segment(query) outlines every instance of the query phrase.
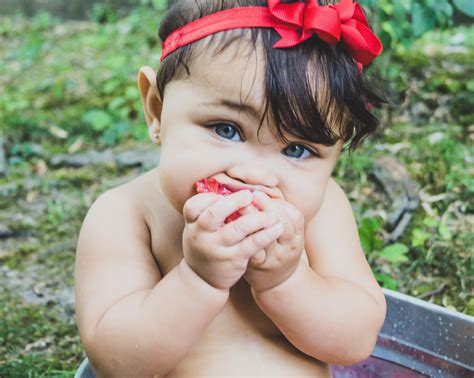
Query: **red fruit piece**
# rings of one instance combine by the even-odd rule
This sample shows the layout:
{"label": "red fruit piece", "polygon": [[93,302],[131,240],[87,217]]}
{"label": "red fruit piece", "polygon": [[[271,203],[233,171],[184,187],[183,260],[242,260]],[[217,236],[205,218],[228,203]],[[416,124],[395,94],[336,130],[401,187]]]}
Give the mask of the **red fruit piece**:
{"label": "red fruit piece", "polygon": [[222,195],[228,195],[232,193],[229,189],[222,184],[218,182],[214,179],[207,179],[207,178],[199,181],[195,183],[195,185],[197,193],[208,193],[210,192]]}
{"label": "red fruit piece", "polygon": [[[194,184],[196,189],[196,193],[215,193],[221,195],[226,196],[234,192],[229,189],[222,184],[218,182],[214,179],[210,179],[206,178],[198,181]],[[228,216],[225,220],[226,224],[231,222],[237,219],[245,213],[246,213],[246,210],[251,211],[259,210],[257,205],[253,200],[251,204],[245,208],[240,209]]]}

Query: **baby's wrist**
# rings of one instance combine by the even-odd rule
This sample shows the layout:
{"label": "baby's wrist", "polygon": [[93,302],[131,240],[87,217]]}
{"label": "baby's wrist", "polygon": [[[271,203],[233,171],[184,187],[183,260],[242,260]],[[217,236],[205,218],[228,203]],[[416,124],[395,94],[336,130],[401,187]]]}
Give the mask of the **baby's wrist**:
{"label": "baby's wrist", "polygon": [[194,292],[199,292],[208,293],[213,296],[217,298],[221,298],[224,302],[228,299],[229,293],[229,289],[223,289],[217,288],[212,285],[205,280],[190,267],[184,258],[183,258],[177,268],[179,275],[185,284]]}
{"label": "baby's wrist", "polygon": [[285,292],[292,289],[292,287],[298,288],[298,281],[306,274],[306,270],[309,269],[306,264],[300,261],[298,265],[294,271],[283,280],[276,284],[266,288],[251,287],[251,291],[254,298],[259,297],[270,297],[273,295],[279,296],[280,293]]}

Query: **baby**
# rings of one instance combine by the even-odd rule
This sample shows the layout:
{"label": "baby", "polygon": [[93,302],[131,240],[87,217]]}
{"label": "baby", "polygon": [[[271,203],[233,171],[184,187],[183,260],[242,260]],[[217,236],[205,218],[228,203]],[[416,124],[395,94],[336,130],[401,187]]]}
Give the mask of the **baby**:
{"label": "baby", "polygon": [[349,0],[330,5],[313,1],[245,0],[175,0],[162,21],[159,33],[163,43],[163,60],[157,75],[151,67],[141,67],[137,78],[151,141],[161,145],[160,166],[100,196],[89,210],[79,236],[75,274],[78,329],[86,352],[97,376],[296,376],[330,377],[329,364],[352,364],[367,358],[372,352],[386,312],[383,293],[373,276],[360,244],[356,223],[348,199],[331,175],[345,141],[353,148],[379,125],[369,109],[382,101],[365,83],[361,69],[381,52],[382,46],[371,30],[360,6]]}

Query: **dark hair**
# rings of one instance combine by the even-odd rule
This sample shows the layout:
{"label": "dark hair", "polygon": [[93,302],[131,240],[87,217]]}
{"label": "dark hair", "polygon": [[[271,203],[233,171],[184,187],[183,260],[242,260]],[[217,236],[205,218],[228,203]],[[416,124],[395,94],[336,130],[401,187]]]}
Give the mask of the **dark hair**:
{"label": "dark hair", "polygon": [[[369,103],[374,106],[387,101],[371,89],[365,77],[360,73],[354,60],[340,44],[329,45],[315,36],[292,48],[280,49],[271,47],[281,38],[272,28],[250,28],[225,31],[209,36],[216,55],[250,30],[254,48],[259,40],[265,53],[266,71],[266,98],[265,109],[260,125],[261,126],[270,107],[275,123],[277,133],[281,140],[286,141],[285,133],[313,142],[321,143],[328,146],[333,145],[341,138],[344,142],[351,141],[349,149],[354,149],[367,135],[376,131],[380,121],[367,109]],[[192,21],[224,9],[248,6],[267,6],[267,0],[174,0],[160,23],[159,38],[164,41],[171,32]],[[184,74],[191,75],[190,67],[196,56],[198,41],[177,49],[163,60],[157,75],[157,86],[159,92],[163,99],[166,84]],[[328,0],[319,0],[319,5],[326,5]],[[284,3],[297,2],[288,0]]]}

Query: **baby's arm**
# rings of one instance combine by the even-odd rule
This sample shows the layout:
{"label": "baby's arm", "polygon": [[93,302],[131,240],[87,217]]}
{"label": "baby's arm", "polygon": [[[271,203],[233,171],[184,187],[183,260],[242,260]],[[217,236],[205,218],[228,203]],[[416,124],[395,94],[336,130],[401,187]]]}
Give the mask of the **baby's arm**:
{"label": "baby's arm", "polygon": [[[233,212],[250,204],[252,197],[249,192],[236,193],[223,198],[213,194],[196,195],[186,202],[184,213],[187,220],[183,234],[183,250],[186,257],[163,278],[150,250],[149,231],[137,207],[133,203],[134,199],[115,189],[99,197],[86,216],[79,238],[75,271],[77,320],[82,342],[92,364],[99,375],[114,376],[161,376],[171,371],[185,356],[191,347],[220,311],[228,299],[229,289],[245,272],[248,259],[259,250],[275,240],[279,235],[275,227],[268,227],[278,219],[264,212],[260,212],[244,216],[237,221],[238,229],[234,225],[212,228],[213,222],[219,225]],[[221,246],[221,240],[228,240],[228,246]]]}
{"label": "baby's arm", "polygon": [[82,342],[88,356],[99,375],[114,376],[120,375],[139,376],[157,374],[161,376],[176,366],[194,342],[222,308],[229,296],[226,291],[216,289],[197,276],[186,264],[184,260],[163,279],[150,251],[149,233],[142,217],[126,195],[116,190],[112,190],[99,197],[87,214],[79,237],[75,272],[77,319]]}
{"label": "baby's arm", "polygon": [[296,271],[285,281],[276,287],[259,292],[253,291],[255,299],[261,308],[274,322],[291,343],[307,354],[326,362],[345,365],[355,363],[369,356],[375,346],[377,335],[384,321],[386,309],[384,296],[371,271],[360,245],[356,224],[349,201],[342,190],[334,181],[330,180],[323,203],[316,217],[306,226],[305,239],[305,248],[308,255],[310,267],[300,261]]}

